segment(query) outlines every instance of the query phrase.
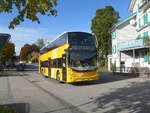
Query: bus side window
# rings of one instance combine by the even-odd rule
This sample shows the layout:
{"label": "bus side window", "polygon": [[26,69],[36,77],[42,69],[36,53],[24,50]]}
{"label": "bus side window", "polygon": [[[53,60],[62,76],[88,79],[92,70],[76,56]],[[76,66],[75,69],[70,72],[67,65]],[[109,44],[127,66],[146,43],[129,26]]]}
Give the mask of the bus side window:
{"label": "bus side window", "polygon": [[61,68],[63,67],[63,64],[62,66],[63,62],[62,58],[59,58],[58,61],[58,67]]}
{"label": "bus side window", "polygon": [[57,58],[56,60],[55,58],[54,63],[54,67],[57,68],[58,68]]}
{"label": "bus side window", "polygon": [[50,64],[51,62],[50,66],[51,65],[52,68],[60,68],[64,67],[63,64],[65,64],[65,60],[61,58],[57,58],[59,59],[55,59],[51,60]]}
{"label": "bus side window", "polygon": [[62,57],[61,61],[62,63],[62,67],[66,67],[66,56],[65,53]]}
{"label": "bus side window", "polygon": [[53,59],[52,62],[52,68],[57,68],[57,63],[56,59]]}
{"label": "bus side window", "polygon": [[52,58],[51,62],[51,66],[53,69],[54,65],[54,62]]}
{"label": "bus side window", "polygon": [[61,59],[57,59],[57,67],[60,68],[61,67],[60,60]]}

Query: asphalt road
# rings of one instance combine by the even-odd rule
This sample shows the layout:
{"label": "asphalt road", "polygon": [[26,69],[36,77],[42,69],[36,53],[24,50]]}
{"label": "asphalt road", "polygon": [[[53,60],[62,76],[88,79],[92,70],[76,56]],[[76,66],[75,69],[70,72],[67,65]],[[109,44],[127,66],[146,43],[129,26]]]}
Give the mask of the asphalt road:
{"label": "asphalt road", "polygon": [[82,83],[70,84],[61,84],[54,80],[47,78],[42,77],[41,75],[34,71],[27,71],[23,72],[18,72],[10,73],[10,76],[6,77],[0,77],[0,104],[4,104],[13,103],[24,108],[25,113],[84,113],[82,112],[89,113],[150,113],[150,80],[145,78],[135,78],[124,76],[120,76],[112,75],[106,72],[101,73],[101,79],[97,81],[86,82]]}
{"label": "asphalt road", "polygon": [[[15,108],[17,112],[18,113],[84,113],[75,108],[70,104],[67,103],[56,97],[52,94],[34,83],[38,81],[34,81],[34,77],[33,80],[28,80],[28,79],[27,75],[24,73],[13,72],[9,72],[9,75],[0,76],[0,105],[3,106],[10,106]],[[35,72],[30,72],[30,74],[34,73]],[[42,79],[39,80],[42,81]]]}

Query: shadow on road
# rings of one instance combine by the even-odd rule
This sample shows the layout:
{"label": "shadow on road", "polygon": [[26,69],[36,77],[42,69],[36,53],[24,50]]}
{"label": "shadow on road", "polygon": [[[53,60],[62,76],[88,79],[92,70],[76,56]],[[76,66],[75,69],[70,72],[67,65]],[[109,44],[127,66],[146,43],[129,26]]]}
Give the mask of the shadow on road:
{"label": "shadow on road", "polygon": [[72,85],[79,86],[93,85],[98,84],[105,84],[106,83],[119,81],[128,79],[132,79],[133,77],[126,76],[116,75],[111,74],[113,73],[107,72],[101,72],[100,75],[100,79],[95,81],[80,82],[78,83],[72,83]]}
{"label": "shadow on road", "polygon": [[[9,107],[15,109],[16,112],[19,113],[29,113],[30,111],[30,105],[27,103],[14,103],[12,104],[0,105],[0,109],[2,107]],[[0,111],[0,113],[1,113],[1,112]]]}
{"label": "shadow on road", "polygon": [[93,110],[92,112],[101,111],[101,110],[105,111],[100,113],[117,113],[123,111],[123,110],[128,113],[150,113],[150,81],[147,81],[143,83],[133,83],[124,88],[117,89],[117,90],[108,94],[106,94],[97,98],[94,103],[96,104],[96,106]]}

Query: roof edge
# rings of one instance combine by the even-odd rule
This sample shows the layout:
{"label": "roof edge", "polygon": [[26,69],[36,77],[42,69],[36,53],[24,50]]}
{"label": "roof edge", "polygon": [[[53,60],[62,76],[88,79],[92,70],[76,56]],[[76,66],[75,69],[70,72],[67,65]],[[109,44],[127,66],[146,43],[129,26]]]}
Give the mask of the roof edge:
{"label": "roof edge", "polygon": [[134,17],[135,17],[137,13],[136,12],[130,15],[126,18],[120,21],[113,25],[112,31],[117,27],[122,24],[130,20]]}
{"label": "roof edge", "polygon": [[133,6],[136,2],[136,0],[131,0],[130,3],[128,10],[129,12],[133,12]]}

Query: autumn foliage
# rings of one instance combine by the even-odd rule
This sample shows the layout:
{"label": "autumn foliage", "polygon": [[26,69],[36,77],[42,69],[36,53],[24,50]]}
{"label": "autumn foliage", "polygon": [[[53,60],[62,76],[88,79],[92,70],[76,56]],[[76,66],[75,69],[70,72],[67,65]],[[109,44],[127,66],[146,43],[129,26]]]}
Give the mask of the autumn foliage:
{"label": "autumn foliage", "polygon": [[18,12],[16,17],[14,17],[14,18],[10,23],[9,28],[10,28],[14,29],[16,25],[18,25],[26,19],[26,18],[34,22],[36,22],[40,23],[40,20],[38,16],[40,14],[44,16],[44,15],[51,16],[56,16],[57,12],[56,13],[55,7],[57,4],[56,0],[0,0],[0,13],[11,13],[15,11]]}
{"label": "autumn foliage", "polygon": [[12,42],[8,42],[5,46],[0,53],[0,60],[2,64],[5,64],[7,62],[11,62],[12,61],[15,54],[15,46]]}
{"label": "autumn foliage", "polygon": [[[21,48],[21,51],[20,51],[20,59],[21,61],[26,61],[27,63],[28,61],[32,61],[33,58],[35,60],[34,58],[35,58],[35,53],[37,53],[36,55],[36,57],[38,59],[38,55],[37,54],[39,53],[39,47],[35,44],[30,45],[30,44],[26,44]],[[34,58],[31,57],[34,56]],[[34,55],[33,54],[34,53]],[[36,61],[38,61],[36,60]]]}

